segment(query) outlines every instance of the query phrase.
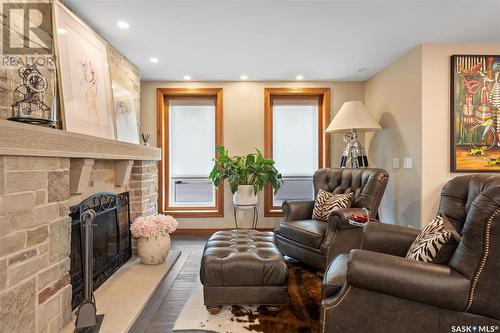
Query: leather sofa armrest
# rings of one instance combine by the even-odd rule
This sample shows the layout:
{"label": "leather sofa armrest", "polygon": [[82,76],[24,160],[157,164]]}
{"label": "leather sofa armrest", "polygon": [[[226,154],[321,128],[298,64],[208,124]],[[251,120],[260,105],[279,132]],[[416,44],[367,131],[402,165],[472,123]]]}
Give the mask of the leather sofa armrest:
{"label": "leather sofa armrest", "polygon": [[342,253],[347,253],[354,248],[360,248],[363,229],[358,226],[351,225],[348,220],[352,215],[353,213],[360,214],[365,214],[363,209],[359,208],[348,208],[339,209],[331,213],[328,220],[327,230],[324,241],[321,246],[321,250],[323,253],[327,253],[327,262],[331,261],[338,255]]}
{"label": "leather sofa armrest", "polygon": [[363,233],[363,237],[361,249],[370,251],[383,253],[403,257],[405,257],[412,243],[419,234],[420,230],[402,226],[380,223],[370,223],[365,226]]}
{"label": "leather sofa armrest", "polygon": [[[351,208],[343,208],[332,212],[329,218],[329,222],[330,224],[334,224],[335,227],[346,228],[354,228],[352,227],[359,228],[356,226],[354,226],[349,223],[348,219],[352,217],[352,214],[356,214],[365,215],[365,211],[361,208],[353,208],[349,207]],[[370,215],[371,217],[371,211],[370,213],[369,211]]]}
{"label": "leather sofa armrest", "polygon": [[346,280],[347,264],[350,256],[346,253],[338,255],[334,260],[331,261],[326,270],[323,278],[322,289],[322,299],[334,296],[345,284]]}
{"label": "leather sofa armrest", "polygon": [[463,311],[467,304],[470,286],[470,282],[467,278],[448,266],[422,262],[385,254],[362,250],[354,250],[350,252],[347,268],[347,284],[360,288],[413,301],[457,311]]}
{"label": "leather sofa armrest", "polygon": [[284,215],[284,221],[307,220],[311,219],[313,211],[314,205],[314,200],[307,201],[295,200],[287,200],[282,203],[282,208]]}

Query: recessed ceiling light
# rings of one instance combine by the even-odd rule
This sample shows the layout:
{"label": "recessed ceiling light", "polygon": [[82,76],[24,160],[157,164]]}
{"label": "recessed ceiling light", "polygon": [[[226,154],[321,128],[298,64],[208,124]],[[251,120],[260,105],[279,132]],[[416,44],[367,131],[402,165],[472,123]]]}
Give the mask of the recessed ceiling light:
{"label": "recessed ceiling light", "polygon": [[129,27],[130,27],[128,22],[124,21],[120,21],[122,20],[118,21],[117,22],[117,26],[122,29],[127,30],[125,29],[129,29]]}
{"label": "recessed ceiling light", "polygon": [[191,76],[189,75],[184,75],[183,79],[184,77],[184,80],[188,81],[191,80]]}
{"label": "recessed ceiling light", "polygon": [[247,80],[248,78],[248,76],[244,74],[240,76],[240,79],[243,80]]}
{"label": "recessed ceiling light", "polygon": [[304,75],[298,75],[295,77],[297,78],[295,79],[300,81],[304,79],[303,76]]}
{"label": "recessed ceiling light", "polygon": [[66,34],[67,32],[67,30],[63,28],[58,28],[57,30],[58,34]]}
{"label": "recessed ceiling light", "polygon": [[150,60],[151,63],[158,63],[159,61],[159,59],[155,57],[151,57]]}
{"label": "recessed ceiling light", "polygon": [[360,69],[359,67],[357,71],[360,72],[364,72],[368,69],[365,67],[360,67]]}

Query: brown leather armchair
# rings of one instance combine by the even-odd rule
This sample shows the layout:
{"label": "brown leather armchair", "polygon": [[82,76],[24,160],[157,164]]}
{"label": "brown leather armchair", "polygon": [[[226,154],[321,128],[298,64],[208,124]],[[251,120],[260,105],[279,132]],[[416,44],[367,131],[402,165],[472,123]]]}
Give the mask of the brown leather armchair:
{"label": "brown leather armchair", "polygon": [[[378,332],[438,333],[465,332],[468,326],[471,332],[497,332],[500,324],[500,176],[483,174],[455,177],[442,190],[439,212],[445,214],[461,235],[461,241],[447,264],[441,265],[405,259],[406,252],[420,231],[400,226],[377,223],[369,223],[364,229],[362,248],[336,258],[330,265],[324,277],[323,298],[321,309],[322,332]],[[471,326],[477,326],[476,331]]]}
{"label": "brown leather armchair", "polygon": [[351,208],[341,209],[332,214],[328,222],[317,221],[312,219],[314,201],[287,201],[283,203],[284,220],[275,231],[276,235],[277,246],[282,254],[292,257],[320,270],[324,271],[328,263],[339,254],[346,253],[354,248],[360,248],[362,236],[362,229],[351,225],[346,221],[354,213],[363,213],[362,208],[367,208],[372,216],[376,214],[388,181],[388,173],[382,169],[335,169],[325,168],[317,170],[313,177],[315,194],[321,189],[335,193],[344,193],[355,192]]}

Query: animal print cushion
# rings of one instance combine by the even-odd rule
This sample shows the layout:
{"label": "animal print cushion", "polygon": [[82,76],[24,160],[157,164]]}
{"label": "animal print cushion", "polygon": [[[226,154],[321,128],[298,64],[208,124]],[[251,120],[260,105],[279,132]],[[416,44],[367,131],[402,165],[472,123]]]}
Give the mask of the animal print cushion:
{"label": "animal print cushion", "polygon": [[408,250],[406,258],[426,262],[431,262],[441,264],[447,263],[451,257],[461,239],[453,226],[445,216],[441,214],[438,214],[429,225],[423,228]]}
{"label": "animal print cushion", "polygon": [[320,221],[328,221],[330,214],[334,211],[339,209],[344,208],[350,207],[352,198],[353,198],[353,193],[351,192],[347,194],[334,194],[330,192],[320,189],[316,197],[313,210],[313,219]]}

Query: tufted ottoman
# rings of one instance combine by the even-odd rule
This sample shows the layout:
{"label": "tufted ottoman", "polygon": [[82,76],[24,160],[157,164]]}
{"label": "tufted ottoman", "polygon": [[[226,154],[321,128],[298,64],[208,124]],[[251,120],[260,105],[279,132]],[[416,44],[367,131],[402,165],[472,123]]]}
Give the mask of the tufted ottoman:
{"label": "tufted ottoman", "polygon": [[200,274],[201,281],[204,287],[204,302],[209,312],[213,314],[218,313],[224,304],[244,304],[267,305],[269,311],[278,311],[281,305],[285,303],[287,295],[287,267],[284,259],[276,247],[273,232],[262,232],[245,229],[217,232],[207,241],[202,258]]}

